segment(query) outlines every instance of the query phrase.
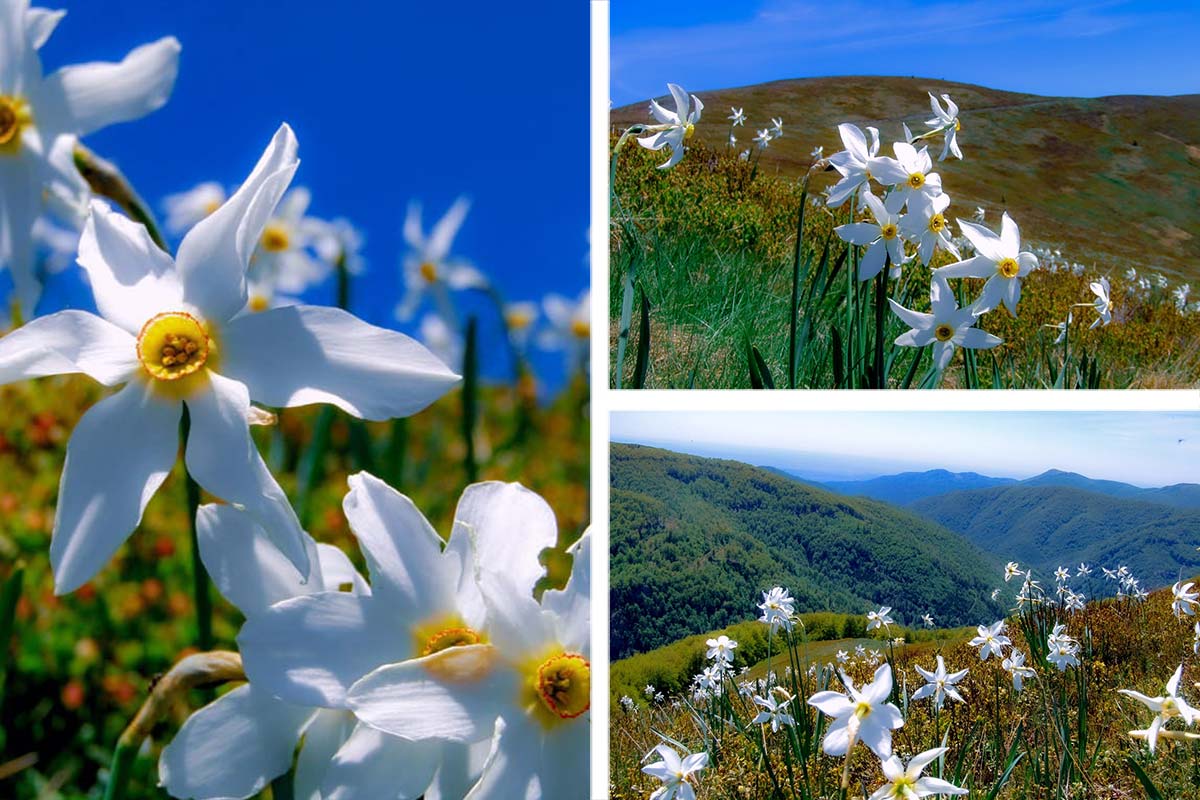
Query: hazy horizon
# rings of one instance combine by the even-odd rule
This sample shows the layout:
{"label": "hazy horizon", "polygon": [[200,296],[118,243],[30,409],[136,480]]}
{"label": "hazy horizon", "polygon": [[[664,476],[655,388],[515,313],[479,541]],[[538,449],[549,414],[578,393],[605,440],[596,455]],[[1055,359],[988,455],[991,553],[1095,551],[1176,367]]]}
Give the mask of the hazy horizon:
{"label": "hazy horizon", "polygon": [[1114,480],[1148,489],[1195,482],[1200,464],[1200,412],[690,412],[614,412],[611,416],[611,442],[649,445],[704,457],[723,458],[785,470],[815,481],[865,480],[907,472],[923,472],[936,469],[1023,480],[1053,469],[1076,473],[1097,480]]}

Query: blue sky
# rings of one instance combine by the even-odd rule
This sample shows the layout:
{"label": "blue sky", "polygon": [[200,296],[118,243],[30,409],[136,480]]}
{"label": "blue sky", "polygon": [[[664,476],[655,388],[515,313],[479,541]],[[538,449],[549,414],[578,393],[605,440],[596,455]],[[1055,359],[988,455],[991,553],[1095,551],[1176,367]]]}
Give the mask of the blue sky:
{"label": "blue sky", "polygon": [[[119,163],[141,194],[157,206],[163,196],[211,179],[234,187],[243,180],[281,122],[290,122],[298,135],[302,163],[295,183],[313,190],[311,213],[323,217],[345,216],[366,232],[369,273],[355,289],[354,310],[374,324],[396,325],[390,317],[399,292],[400,229],[408,199],[419,197],[434,220],[463,192],[475,201],[455,249],[492,275],[511,300],[539,299],[550,290],[576,297],[588,283],[588,16],[586,3],[544,3],[537,13],[515,13],[508,5],[495,3],[265,2],[261,0],[213,0],[165,3],[152,0],[79,0],[45,4],[69,11],[42,55],[47,71],[64,64],[119,59],[133,46],[174,34],[183,45],[178,83],[168,106],[141,120],[105,129],[85,141],[101,154]],[[89,295],[72,274],[56,282],[50,303],[84,305]],[[539,373],[560,382],[563,358],[556,354],[538,360]],[[501,347],[483,353],[492,374],[505,374]],[[313,290],[311,299],[331,300],[332,288]]]}
{"label": "blue sky", "polygon": [[611,95],[617,106],[664,94],[668,80],[695,92],[789,78],[840,75],[911,75],[979,84],[998,89],[1060,96],[1098,96],[1114,94],[1178,94],[1200,92],[1195,76],[1200,75],[1200,12],[1194,2],[1147,2],[1143,0],[1080,3],[1032,0],[949,2],[846,0],[832,3],[809,0],[693,0],[685,4],[656,4],[627,0],[613,0],[611,14]]}
{"label": "blue sky", "polygon": [[1200,481],[1200,413],[1130,412],[695,412],[620,412],[611,414],[611,440],[647,444],[699,455],[726,458],[792,470],[817,480],[860,479],[913,470],[943,469],[1022,479],[1053,469],[1077,472],[1092,478],[1121,481],[1145,487]]}

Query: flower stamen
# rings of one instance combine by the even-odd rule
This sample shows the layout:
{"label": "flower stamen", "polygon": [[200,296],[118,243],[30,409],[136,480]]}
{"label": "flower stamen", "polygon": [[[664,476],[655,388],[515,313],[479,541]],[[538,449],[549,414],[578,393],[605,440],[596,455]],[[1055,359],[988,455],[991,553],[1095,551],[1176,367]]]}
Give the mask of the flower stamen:
{"label": "flower stamen", "polygon": [[1010,257],[999,261],[997,265],[997,272],[1002,276],[1006,278],[1015,278],[1019,273],[1019,263],[1014,259]]}
{"label": "flower stamen", "polygon": [[481,643],[482,637],[473,629],[466,627],[455,627],[441,630],[433,634],[426,642],[421,655],[426,656],[454,647],[473,645]]}
{"label": "flower stamen", "polygon": [[288,232],[283,226],[275,224],[270,224],[264,229],[261,240],[261,244],[264,250],[268,252],[282,252],[288,250],[290,246],[290,237]]}
{"label": "flower stamen", "polygon": [[910,174],[907,180],[907,185],[912,189],[917,190],[922,188],[925,182],[925,175],[920,172],[915,172]]}
{"label": "flower stamen", "polygon": [[582,655],[571,653],[561,653],[548,659],[538,667],[535,680],[537,692],[545,708],[560,719],[574,719],[590,708],[590,664]]}
{"label": "flower stamen", "polygon": [[0,151],[14,152],[20,146],[20,135],[23,128],[32,122],[32,117],[27,103],[19,97],[0,95]]}
{"label": "flower stamen", "polygon": [[937,340],[943,342],[950,341],[954,335],[954,331],[953,327],[945,323],[942,323],[935,328],[935,336]]}
{"label": "flower stamen", "polygon": [[136,349],[138,358],[147,372],[154,378],[161,381],[174,381],[195,373],[204,366],[210,355],[212,342],[204,325],[196,318],[185,312],[164,312],[153,317],[145,323],[138,335]]}
{"label": "flower stamen", "polygon": [[438,277],[438,271],[436,266],[433,262],[426,261],[420,265],[419,270],[420,274],[425,281],[430,284],[434,283]]}

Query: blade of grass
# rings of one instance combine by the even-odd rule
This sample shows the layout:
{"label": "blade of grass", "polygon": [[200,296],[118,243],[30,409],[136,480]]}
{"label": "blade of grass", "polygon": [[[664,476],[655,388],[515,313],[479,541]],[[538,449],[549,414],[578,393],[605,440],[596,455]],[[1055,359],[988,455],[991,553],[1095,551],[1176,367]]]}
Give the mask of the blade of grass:
{"label": "blade of grass", "polygon": [[640,325],[638,334],[637,349],[632,388],[640,389],[644,388],[648,367],[650,344],[650,307],[648,299],[643,295],[641,302]]}

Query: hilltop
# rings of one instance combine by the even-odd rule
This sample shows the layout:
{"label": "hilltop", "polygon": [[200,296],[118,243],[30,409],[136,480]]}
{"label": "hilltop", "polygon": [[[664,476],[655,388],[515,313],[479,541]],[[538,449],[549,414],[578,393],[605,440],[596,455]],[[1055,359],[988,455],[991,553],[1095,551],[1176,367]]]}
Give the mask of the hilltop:
{"label": "hilltop", "polygon": [[911,622],[928,612],[949,626],[992,615],[999,610],[988,597],[998,578],[998,564],[957,533],[901,509],[868,498],[847,498],[741,462],[690,456],[655,448],[614,443],[611,452],[611,646],[614,659],[750,618],[762,590],[781,584],[797,599],[796,611],[827,611],[860,614],[881,604],[893,605],[898,623]]}
{"label": "hilltop", "polygon": [[[851,76],[784,80],[743,87],[709,90],[686,87],[706,104],[696,137],[714,149],[726,146],[730,106],[744,107],[748,126],[737,129],[738,147],[749,147],[756,128],[769,127],[771,117],[782,117],[784,137],[773,141],[762,157],[762,171],[797,177],[809,169],[812,148],[823,145],[826,155],[843,149],[835,127],[842,122],[878,126],[884,143],[880,154],[891,155],[890,143],[901,138],[901,121],[919,133],[930,115],[927,92],[950,94],[961,109],[963,161],[953,160],[942,167],[947,191],[953,199],[950,215],[968,217],[978,205],[986,210],[988,224],[996,224],[1002,211],[1009,210],[1031,242],[1062,250],[1066,257],[1106,272],[1122,273],[1130,266],[1184,280],[1200,280],[1200,233],[1195,210],[1200,191],[1200,94],[1175,96],[1048,97],[996,90],[968,84],[923,78]],[[612,111],[614,129],[648,120],[647,100]],[[830,174],[813,183],[819,191],[831,182]]]}

